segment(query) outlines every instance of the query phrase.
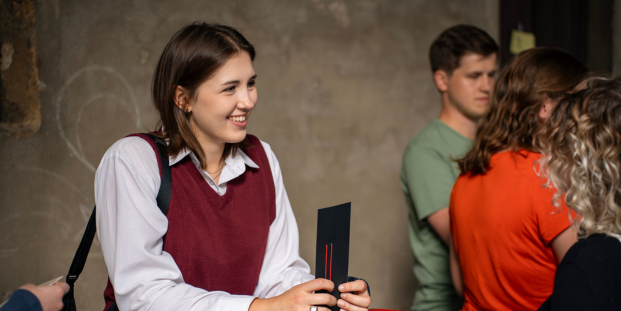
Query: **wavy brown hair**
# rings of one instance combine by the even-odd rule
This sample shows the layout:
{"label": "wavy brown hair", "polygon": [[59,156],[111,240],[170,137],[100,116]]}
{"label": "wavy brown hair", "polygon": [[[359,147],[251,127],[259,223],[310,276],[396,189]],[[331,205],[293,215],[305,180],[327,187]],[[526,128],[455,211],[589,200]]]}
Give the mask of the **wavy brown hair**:
{"label": "wavy brown hair", "polygon": [[517,151],[523,149],[531,151],[537,151],[535,147],[535,134],[542,123],[539,116],[540,110],[546,96],[552,99],[560,98],[564,94],[573,90],[583,79],[587,70],[581,63],[567,53],[557,49],[540,47],[527,50],[518,54],[502,69],[496,82],[491,101],[490,113],[483,117],[479,124],[473,147],[463,158],[457,161],[462,173],[476,175],[486,173],[489,167],[490,159],[493,154],[506,150]]}
{"label": "wavy brown hair", "polygon": [[[176,87],[181,85],[188,93],[188,97],[195,101],[197,96],[197,90],[201,84],[210,78],[231,57],[241,52],[246,52],[253,61],[256,54],[254,48],[238,31],[231,27],[217,24],[209,24],[202,22],[196,22],[183,28],[173,35],[161,55],[154,73],[152,83],[152,95],[154,104],[159,114],[164,131],[159,134],[162,138],[168,139],[168,154],[174,157],[185,148],[189,148],[197,157],[203,169],[207,169],[206,156],[197,140],[189,121],[189,115],[175,105],[174,96]],[[239,147],[249,147],[238,143],[226,143],[222,158],[226,158],[230,154],[235,155]]]}
{"label": "wavy brown hair", "polygon": [[565,203],[579,214],[574,221],[584,235],[600,233],[611,235],[621,236],[621,78],[607,79],[596,78],[590,80],[587,89],[564,99],[555,107],[548,122],[542,129],[542,134],[546,136],[544,147],[545,156],[542,162],[542,171],[547,180],[547,185],[555,187],[558,191],[555,196],[555,202],[557,206],[561,196],[565,192]]}

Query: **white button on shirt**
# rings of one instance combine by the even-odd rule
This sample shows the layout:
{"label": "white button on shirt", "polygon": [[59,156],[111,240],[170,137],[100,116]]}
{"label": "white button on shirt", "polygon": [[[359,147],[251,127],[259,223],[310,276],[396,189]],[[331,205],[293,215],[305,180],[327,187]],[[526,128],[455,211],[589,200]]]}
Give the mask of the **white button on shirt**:
{"label": "white button on shirt", "polygon": [[[274,181],[276,198],[276,217],[270,227],[266,251],[259,279],[253,296],[233,295],[219,291],[210,292],[184,283],[183,277],[172,256],[163,249],[163,239],[168,227],[168,221],[158,208],[155,199],[161,182],[156,155],[149,143],[138,137],[127,137],[116,142],[105,154],[97,170],[95,180],[95,195],[97,207],[97,230],[109,275],[115,290],[115,296],[119,310],[199,310],[204,311],[219,310],[247,310],[255,297],[266,298],[279,295],[295,285],[314,279],[307,264],[299,255],[299,237],[297,225],[282,180],[282,176],[277,159],[268,144],[261,142],[266,153]],[[226,193],[227,183],[245,172],[246,166],[259,168],[241,149],[237,154],[226,158],[217,186],[207,171],[199,170],[212,189],[222,196]],[[171,166],[189,155],[198,168],[198,160],[194,154],[187,150],[168,160]]]}

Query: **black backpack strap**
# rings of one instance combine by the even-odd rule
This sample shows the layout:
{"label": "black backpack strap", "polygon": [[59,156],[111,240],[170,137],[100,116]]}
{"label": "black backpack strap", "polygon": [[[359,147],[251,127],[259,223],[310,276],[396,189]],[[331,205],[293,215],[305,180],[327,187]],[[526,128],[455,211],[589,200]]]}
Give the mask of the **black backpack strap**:
{"label": "black backpack strap", "polygon": [[172,181],[171,172],[169,164],[169,160],[167,150],[167,145],[165,141],[159,137],[152,134],[146,134],[156,143],[159,153],[160,160],[161,164],[162,174],[161,179],[161,183],[156,199],[157,204],[160,209],[165,216],[167,213],[170,202],[172,190]]}
{"label": "black backpack strap", "polygon": [[[73,260],[66,278],[66,282],[70,287],[69,292],[63,297],[64,311],[76,311],[74,295],[74,285],[79,276],[82,272],[92,244],[96,231],[96,205],[91,214],[83,236],[78,248],[74,256]],[[169,164],[169,159],[167,155],[167,145],[164,140],[152,134],[145,134],[155,141],[158,148],[158,155],[160,158],[162,172],[161,183],[156,199],[157,205],[165,216],[169,207],[172,189],[172,181],[171,172]],[[113,303],[109,311],[116,310],[116,303]]]}
{"label": "black backpack strap", "polygon": [[74,257],[67,276],[66,281],[70,288],[69,292],[63,297],[64,306],[63,310],[68,311],[75,311],[76,309],[74,295],[74,285],[82,271],[93,241],[96,230],[95,218],[96,212],[96,207],[94,207],[85,230],[84,234]]}

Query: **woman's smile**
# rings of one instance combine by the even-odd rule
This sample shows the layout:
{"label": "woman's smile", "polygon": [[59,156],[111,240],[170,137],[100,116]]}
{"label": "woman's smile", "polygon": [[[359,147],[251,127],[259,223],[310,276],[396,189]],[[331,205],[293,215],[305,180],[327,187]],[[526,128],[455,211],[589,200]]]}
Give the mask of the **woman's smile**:
{"label": "woman's smile", "polygon": [[236,116],[228,116],[227,119],[233,123],[235,125],[241,127],[245,127],[247,122],[246,119],[246,115],[240,115]]}

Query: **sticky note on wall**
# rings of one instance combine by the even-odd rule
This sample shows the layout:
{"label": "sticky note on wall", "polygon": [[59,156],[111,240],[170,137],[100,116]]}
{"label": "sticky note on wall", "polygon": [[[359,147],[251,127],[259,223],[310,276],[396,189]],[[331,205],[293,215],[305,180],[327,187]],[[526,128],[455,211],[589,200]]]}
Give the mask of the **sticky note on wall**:
{"label": "sticky note on wall", "polygon": [[533,33],[520,31],[518,30],[513,30],[512,32],[509,50],[511,53],[515,55],[525,50],[535,47],[535,36]]}

